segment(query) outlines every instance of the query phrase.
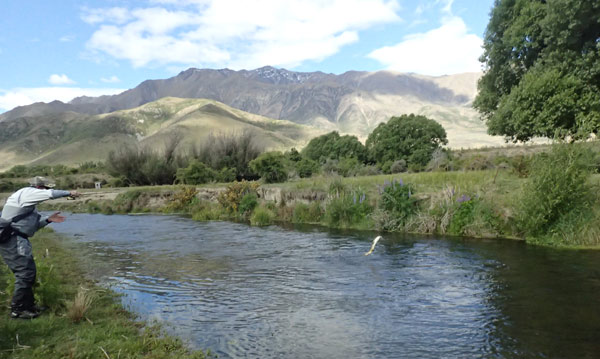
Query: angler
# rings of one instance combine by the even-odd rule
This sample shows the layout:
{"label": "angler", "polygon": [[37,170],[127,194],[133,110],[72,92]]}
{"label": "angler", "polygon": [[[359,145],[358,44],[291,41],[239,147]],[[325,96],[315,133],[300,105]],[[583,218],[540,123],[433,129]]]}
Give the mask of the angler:
{"label": "angler", "polygon": [[37,211],[36,205],[46,200],[64,197],[78,197],[79,193],[75,191],[53,190],[54,184],[49,178],[37,176],[30,181],[31,186],[20,189],[8,197],[1,214],[0,223],[0,254],[15,276],[15,286],[11,304],[11,318],[32,319],[40,315],[43,309],[35,305],[33,291],[36,275],[36,267],[29,238],[38,230],[51,223],[60,223],[65,221],[65,217],[56,212],[49,216],[42,217]]}

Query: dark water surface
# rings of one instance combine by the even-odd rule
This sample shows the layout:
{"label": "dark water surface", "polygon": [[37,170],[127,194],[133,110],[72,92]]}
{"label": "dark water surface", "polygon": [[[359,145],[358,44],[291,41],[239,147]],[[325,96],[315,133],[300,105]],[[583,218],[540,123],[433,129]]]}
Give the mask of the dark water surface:
{"label": "dark water surface", "polygon": [[209,349],[224,358],[600,358],[600,251],[579,251],[539,248],[508,240],[464,240],[385,235],[371,256],[364,256],[375,233],[329,232],[314,228],[287,229],[275,226],[264,229],[228,222],[195,222],[184,218],[165,216],[135,216],[72,214],[65,223],[53,226],[56,231],[73,238],[72,245],[82,253],[90,275],[124,294],[123,303],[145,319],[161,321],[173,333],[189,341],[193,347]]}

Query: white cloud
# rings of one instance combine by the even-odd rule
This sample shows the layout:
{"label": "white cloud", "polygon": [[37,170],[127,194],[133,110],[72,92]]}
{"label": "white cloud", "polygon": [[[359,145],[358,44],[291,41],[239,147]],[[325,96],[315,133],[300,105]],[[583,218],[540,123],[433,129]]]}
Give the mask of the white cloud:
{"label": "white cloud", "polygon": [[435,4],[439,4],[443,5],[442,12],[444,12],[448,14],[452,14],[452,7],[454,0],[437,0]]}
{"label": "white cloud", "polygon": [[113,7],[115,8],[103,9],[94,9],[84,8],[84,12],[81,17],[83,21],[93,25],[99,23],[105,22],[109,22],[118,24],[122,24],[126,22],[130,19],[130,15],[128,9],[119,7]]}
{"label": "white cloud", "polygon": [[[444,20],[442,26],[427,32],[404,36],[403,41],[393,46],[383,47],[372,52],[367,56],[382,63],[390,70],[416,73],[435,76],[465,72],[474,72],[481,71],[481,63],[477,60],[483,52],[482,48],[483,40],[476,35],[468,33],[466,25],[460,17],[449,17]],[[451,5],[452,1],[447,1]]]}
{"label": "white cloud", "polygon": [[71,42],[75,40],[75,36],[73,35],[64,35],[66,36],[62,36],[59,40],[61,42]]}
{"label": "white cloud", "polygon": [[16,88],[8,90],[0,90],[0,112],[8,111],[18,106],[28,105],[37,102],[50,102],[57,100],[67,102],[76,97],[83,96],[96,96],[117,94],[125,91],[124,89],[108,88],[85,88],[63,87],[44,87],[42,88]]}
{"label": "white cloud", "polygon": [[67,75],[63,74],[61,75],[57,74],[53,74],[49,77],[48,81],[50,84],[57,85],[62,85],[75,84],[75,81],[71,80]]}
{"label": "white cloud", "polygon": [[[342,46],[358,41],[358,31],[380,24],[401,21],[397,14],[399,6],[396,0],[254,0],[154,0],[155,7],[125,10],[121,8],[88,10],[84,18],[90,23],[99,26],[87,43],[87,47],[91,52],[108,54],[114,58],[130,61],[134,67],[161,65],[190,65],[198,67],[211,66],[248,69],[265,65],[293,67],[307,60],[320,60],[338,52]],[[169,4],[169,9],[160,7],[160,4]]]}
{"label": "white cloud", "polygon": [[101,81],[105,83],[116,83],[120,82],[120,79],[116,76],[114,75],[108,78],[101,78]]}

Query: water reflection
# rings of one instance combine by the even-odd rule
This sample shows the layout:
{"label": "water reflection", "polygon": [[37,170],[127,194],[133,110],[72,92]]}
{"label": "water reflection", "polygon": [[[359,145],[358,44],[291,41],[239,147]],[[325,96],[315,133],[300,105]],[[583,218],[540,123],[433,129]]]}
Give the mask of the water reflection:
{"label": "water reflection", "polygon": [[89,259],[89,273],[124,294],[124,303],[143,316],[171,324],[173,332],[189,340],[192,346],[211,349],[222,357],[383,358],[408,357],[431,358],[592,357],[600,351],[600,309],[599,254],[595,252],[560,251],[529,247],[513,241],[447,240],[386,235],[371,256],[364,256],[374,235],[370,233],[326,232],[310,227],[261,229],[225,222],[200,223],[177,217],[145,216],[109,216],[76,214],[56,230],[73,236],[73,245]]}

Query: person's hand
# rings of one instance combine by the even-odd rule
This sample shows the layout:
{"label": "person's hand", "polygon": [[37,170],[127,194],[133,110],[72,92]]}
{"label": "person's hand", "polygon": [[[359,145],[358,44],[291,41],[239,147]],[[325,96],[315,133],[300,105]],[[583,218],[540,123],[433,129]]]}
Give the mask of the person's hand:
{"label": "person's hand", "polygon": [[70,191],[70,193],[69,197],[71,197],[76,198],[80,196],[80,193],[77,191]]}
{"label": "person's hand", "polygon": [[65,221],[66,217],[59,214],[62,212],[56,212],[49,216],[47,220],[47,221],[53,223],[61,223]]}

